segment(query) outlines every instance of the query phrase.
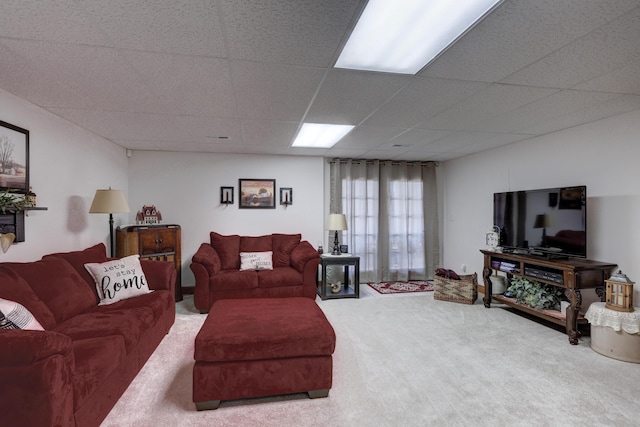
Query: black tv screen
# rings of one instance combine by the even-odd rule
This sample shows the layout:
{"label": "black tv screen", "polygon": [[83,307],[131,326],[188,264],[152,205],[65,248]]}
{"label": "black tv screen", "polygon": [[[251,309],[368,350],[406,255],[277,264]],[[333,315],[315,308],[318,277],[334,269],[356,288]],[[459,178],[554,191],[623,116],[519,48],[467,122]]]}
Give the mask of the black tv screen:
{"label": "black tv screen", "polygon": [[500,227],[500,245],[505,252],[510,250],[527,252],[536,255],[548,255],[576,257],[587,257],[586,186],[575,186],[546,189],[494,193],[494,225]]}

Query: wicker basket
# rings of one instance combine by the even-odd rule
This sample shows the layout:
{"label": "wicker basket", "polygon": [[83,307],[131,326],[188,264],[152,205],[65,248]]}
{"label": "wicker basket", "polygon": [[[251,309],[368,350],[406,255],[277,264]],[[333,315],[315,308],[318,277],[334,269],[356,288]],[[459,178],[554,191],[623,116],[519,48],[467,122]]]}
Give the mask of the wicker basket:
{"label": "wicker basket", "polygon": [[434,276],[434,299],[438,300],[454,302],[466,304],[474,304],[477,298],[477,274],[475,273],[471,275],[460,275],[460,280],[455,280],[439,276]]}

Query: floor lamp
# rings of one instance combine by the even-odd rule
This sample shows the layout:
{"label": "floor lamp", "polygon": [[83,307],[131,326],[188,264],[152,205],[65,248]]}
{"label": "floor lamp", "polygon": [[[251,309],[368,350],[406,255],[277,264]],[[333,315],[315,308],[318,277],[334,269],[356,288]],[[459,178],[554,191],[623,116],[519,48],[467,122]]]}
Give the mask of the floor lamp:
{"label": "floor lamp", "polygon": [[131,211],[123,192],[120,190],[114,190],[110,188],[108,189],[98,189],[95,194],[89,213],[109,213],[110,242],[111,258],[115,257],[114,226],[113,213],[126,213]]}
{"label": "floor lamp", "polygon": [[338,231],[347,230],[347,225],[346,218],[344,214],[329,214],[326,226],[326,230],[335,230],[333,249],[331,255],[340,255],[341,253],[338,238]]}

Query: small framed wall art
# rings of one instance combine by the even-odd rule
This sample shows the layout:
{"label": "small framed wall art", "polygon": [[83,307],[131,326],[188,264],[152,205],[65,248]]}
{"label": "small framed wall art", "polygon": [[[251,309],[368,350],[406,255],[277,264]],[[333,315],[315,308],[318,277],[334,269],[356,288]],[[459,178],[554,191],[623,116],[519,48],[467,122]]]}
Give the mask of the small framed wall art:
{"label": "small framed wall art", "polygon": [[24,194],[29,193],[29,131],[0,120],[0,190],[12,190]]}
{"label": "small framed wall art", "polygon": [[229,205],[234,203],[234,188],[232,187],[221,187],[220,196],[220,204]]}
{"label": "small framed wall art", "polygon": [[280,189],[280,205],[282,205],[287,206],[292,204],[292,188],[288,188],[282,187]]}
{"label": "small framed wall art", "polygon": [[244,209],[275,209],[275,193],[276,183],[275,179],[239,179],[239,188],[240,195],[239,204],[239,208]]}

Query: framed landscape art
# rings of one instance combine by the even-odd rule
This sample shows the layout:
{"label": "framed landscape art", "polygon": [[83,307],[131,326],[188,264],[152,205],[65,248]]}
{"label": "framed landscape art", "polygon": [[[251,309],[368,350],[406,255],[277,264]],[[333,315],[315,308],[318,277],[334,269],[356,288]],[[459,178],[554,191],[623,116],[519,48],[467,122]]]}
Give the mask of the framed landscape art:
{"label": "framed landscape art", "polygon": [[0,120],[0,190],[13,190],[19,193],[29,193],[29,131]]}
{"label": "framed landscape art", "polygon": [[239,191],[240,195],[239,204],[239,208],[246,209],[275,209],[275,190],[276,186],[275,179],[239,179]]}

